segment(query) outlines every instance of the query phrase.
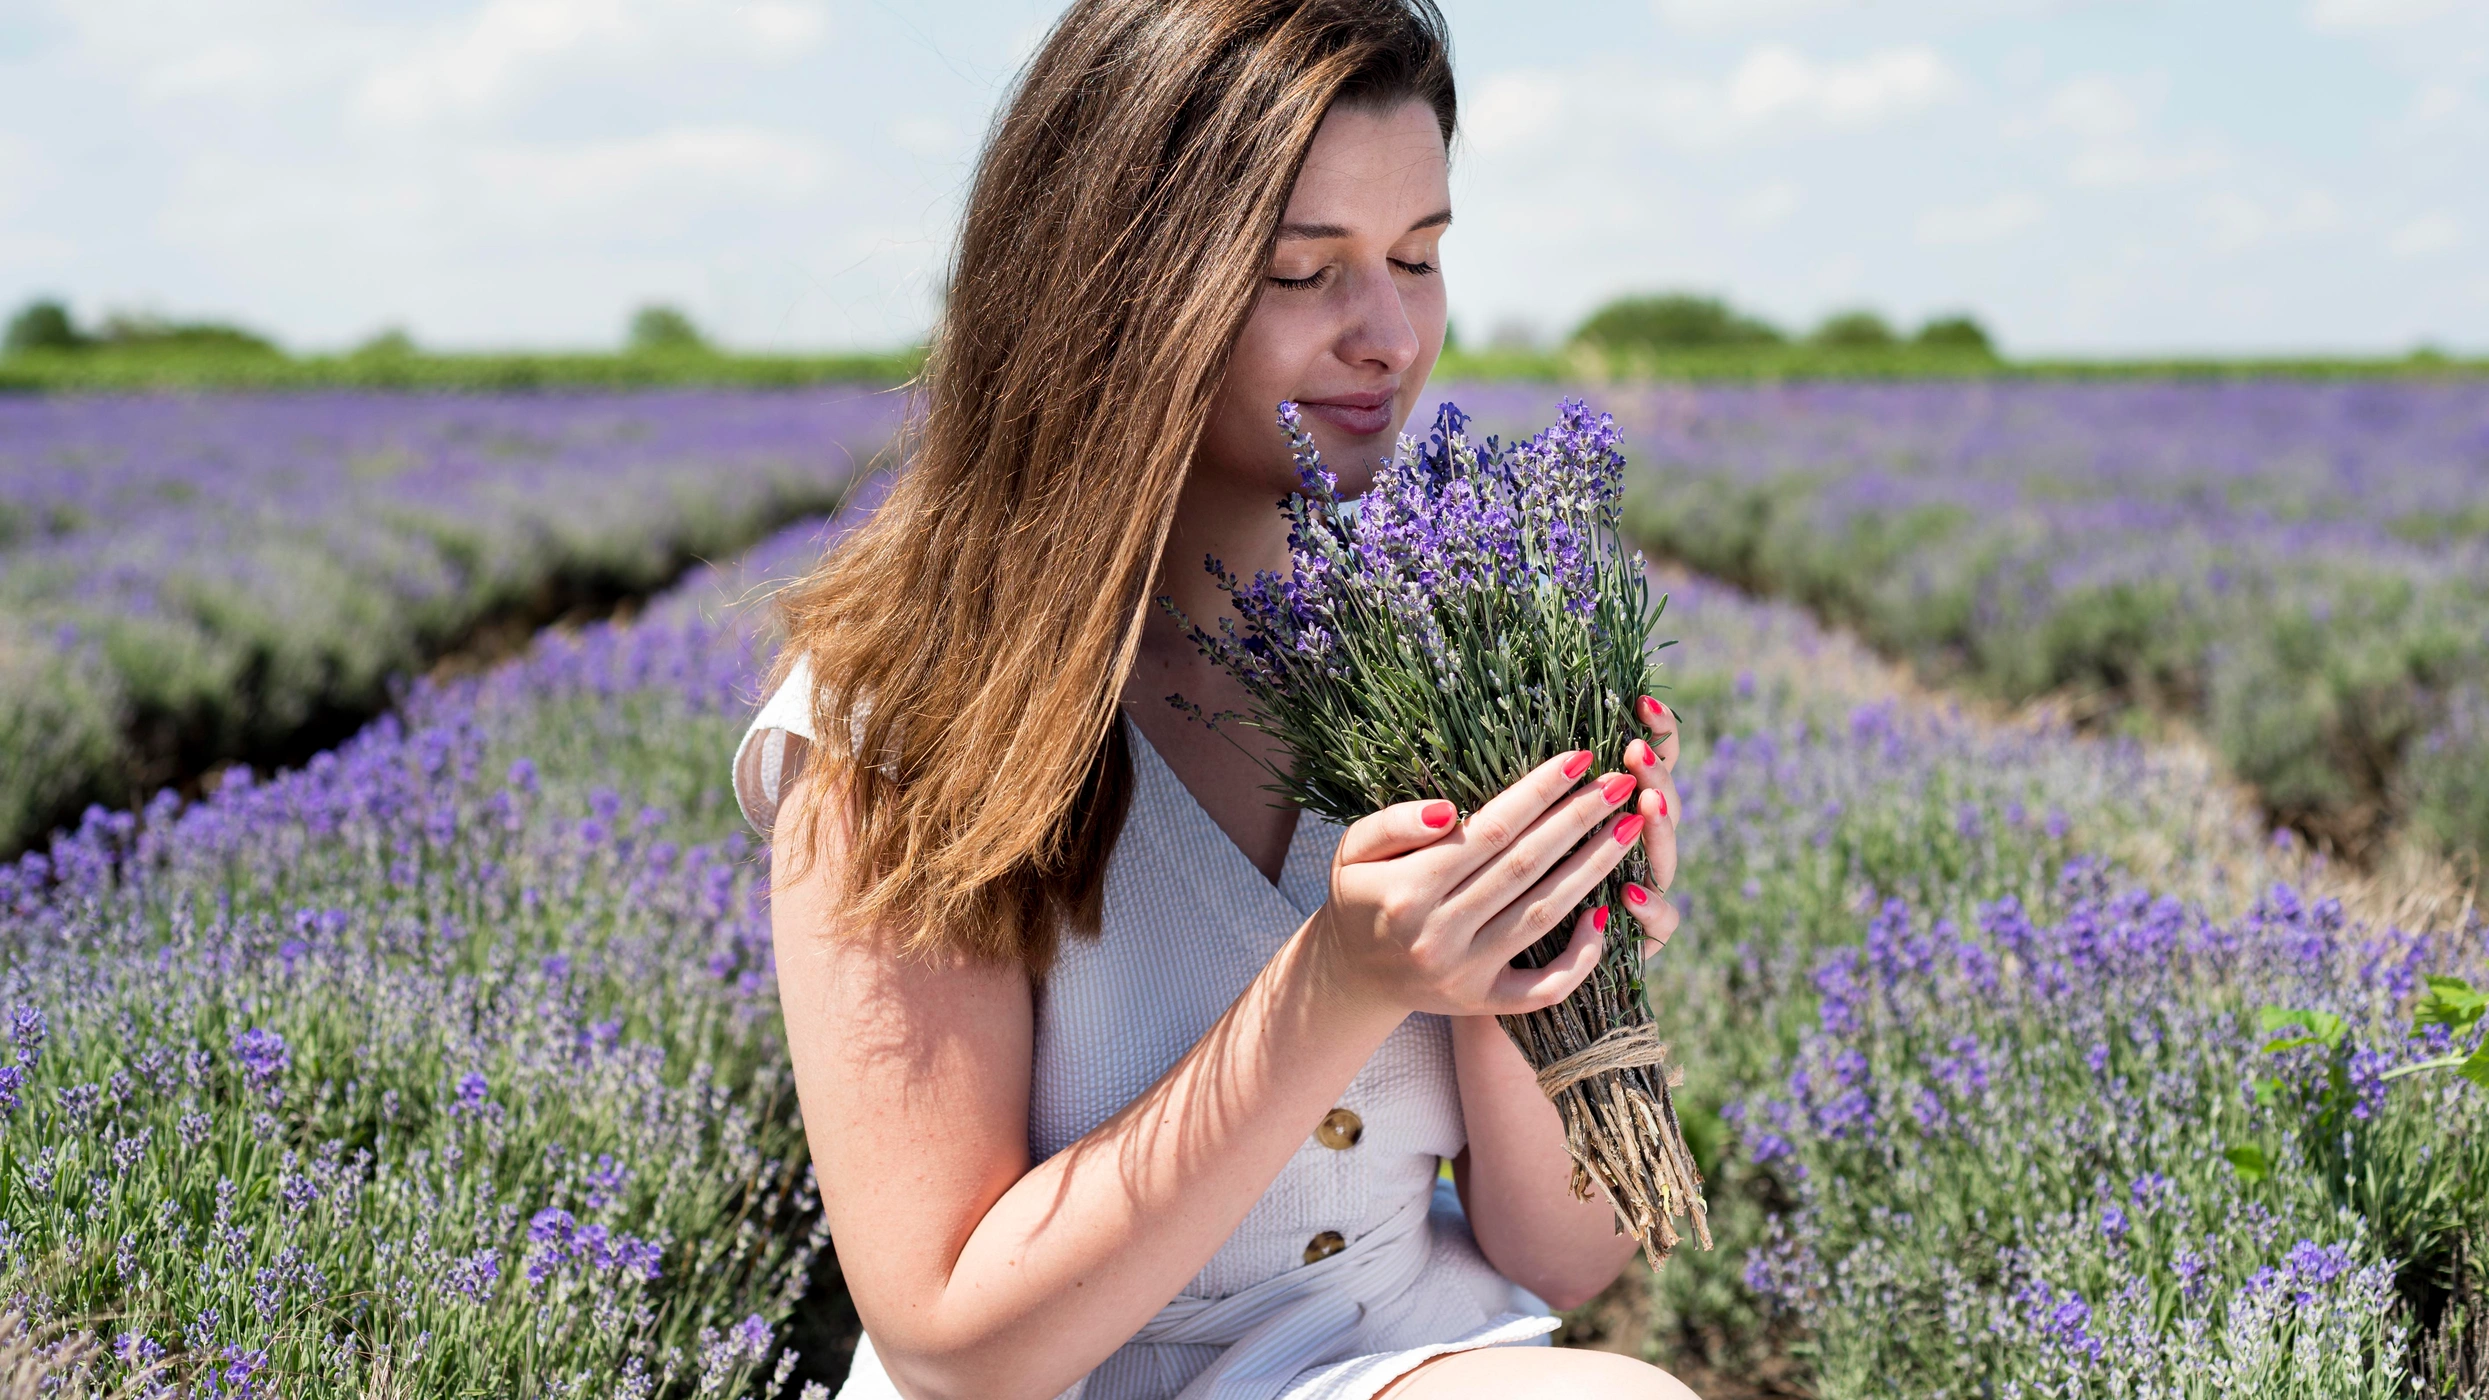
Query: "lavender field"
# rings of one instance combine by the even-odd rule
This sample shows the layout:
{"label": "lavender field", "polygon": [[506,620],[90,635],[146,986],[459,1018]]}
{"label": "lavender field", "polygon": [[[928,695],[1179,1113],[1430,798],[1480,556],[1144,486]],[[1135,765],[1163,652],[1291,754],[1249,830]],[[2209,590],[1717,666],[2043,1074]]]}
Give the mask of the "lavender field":
{"label": "lavender field", "polygon": [[[2355,382],[1829,384],[1620,390],[1604,397],[1641,450],[1635,530],[1652,549],[1742,586],[1807,604],[1939,681],[1962,682],[2010,702],[2054,696],[2113,726],[2122,715],[2174,716],[2201,730],[2277,821],[2358,855],[2406,833],[2445,852],[2489,851],[2489,382],[2456,379]],[[1488,423],[1543,421],[1551,395],[1500,387],[1472,395]]]}
{"label": "lavender field", "polygon": [[549,618],[570,606],[647,592],[694,559],[740,550],[777,525],[832,504],[857,465],[887,443],[900,412],[893,395],[846,387],[793,393],[684,392],[619,396],[284,395],[0,398],[0,751],[45,756],[0,772],[0,853],[16,850],[91,800],[124,806],[224,759],[277,755],[295,760],[346,735],[385,702],[388,678],[417,669],[488,621]]}
{"label": "lavender field", "polygon": [[[0,1305],[27,1317],[13,1347],[73,1383],[159,1395],[778,1394],[836,1376],[851,1324],[821,1250],[773,994],[762,855],[742,839],[724,769],[770,655],[762,585],[806,567],[824,538],[819,523],[791,528],[732,568],[703,570],[630,620],[555,631],[487,674],[415,683],[393,713],[299,769],[90,818],[0,871]],[[1718,1394],[2374,1397],[2480,1393],[2489,1376],[2489,1086],[2476,987],[2489,985],[2489,923],[2453,904],[2404,929],[2360,922],[2333,898],[2336,872],[2223,798],[2199,761],[2134,738],[1983,721],[1907,691],[1873,655],[1795,606],[1668,574],[1671,699],[1685,716],[1683,930],[1654,966],[1654,1008],[1688,1073],[1681,1103],[1709,1184],[1722,1247],[1628,1279],[1574,1319],[1569,1340],[1644,1351]]]}

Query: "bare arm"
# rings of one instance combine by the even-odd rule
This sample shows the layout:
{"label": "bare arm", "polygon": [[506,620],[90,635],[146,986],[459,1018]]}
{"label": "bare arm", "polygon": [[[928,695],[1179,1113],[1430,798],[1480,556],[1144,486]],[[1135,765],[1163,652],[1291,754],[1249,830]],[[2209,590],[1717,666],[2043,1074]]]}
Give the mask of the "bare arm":
{"label": "bare arm", "polygon": [[1106,1358],[1200,1271],[1384,1038],[1413,1009],[1477,1015],[1546,1005],[1566,995],[1595,964],[1599,941],[1584,917],[1566,954],[1544,970],[1512,970],[1508,959],[1574,909],[1615,860],[1616,842],[1583,840],[1618,804],[1550,763],[1455,830],[1412,802],[1359,822],[1343,841],[1329,902],[1277,954],[1201,1041],[1145,1093],[1061,1154],[1031,1166],[1026,1146],[1033,1012],[1026,977],[1015,968],[899,959],[884,936],[834,928],[826,877],[836,850],[772,896],[780,987],[806,1126],[851,1292],[891,1378],[911,1397],[1053,1395]]}
{"label": "bare arm", "polygon": [[[1583,1305],[1616,1277],[1636,1247],[1631,1237],[1615,1233],[1613,1209],[1602,1191],[1583,1203],[1570,1195],[1571,1160],[1564,1147],[1561,1120],[1520,1051],[1492,1017],[1461,1017],[1452,1021],[1454,1055],[1469,1146],[1453,1161],[1455,1178],[1481,1250],[1500,1272],[1561,1309]],[[1679,803],[1671,774],[1678,754],[1675,716],[1654,701],[1640,712],[1654,739],[1628,749],[1627,766],[1640,788],[1636,810],[1646,818],[1643,838],[1654,880],[1663,891],[1672,883],[1677,863],[1676,834]],[[1661,894],[1647,891],[1639,904],[1628,893],[1627,910],[1640,924],[1646,956],[1674,932],[1679,916]]]}

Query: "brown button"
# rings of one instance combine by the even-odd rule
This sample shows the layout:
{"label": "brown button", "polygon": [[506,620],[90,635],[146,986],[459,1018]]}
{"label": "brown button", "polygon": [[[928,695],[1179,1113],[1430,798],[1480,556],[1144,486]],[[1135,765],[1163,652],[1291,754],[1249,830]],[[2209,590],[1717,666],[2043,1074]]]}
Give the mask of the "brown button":
{"label": "brown button", "polygon": [[1314,1236],[1305,1249],[1303,1257],[1305,1263],[1309,1265],[1336,1254],[1346,1247],[1344,1236],[1338,1231],[1326,1230]]}
{"label": "brown button", "polygon": [[1362,1134],[1362,1120],[1356,1113],[1341,1106],[1328,1113],[1315,1130],[1315,1137],[1322,1145],[1335,1150],[1344,1150],[1357,1144]]}

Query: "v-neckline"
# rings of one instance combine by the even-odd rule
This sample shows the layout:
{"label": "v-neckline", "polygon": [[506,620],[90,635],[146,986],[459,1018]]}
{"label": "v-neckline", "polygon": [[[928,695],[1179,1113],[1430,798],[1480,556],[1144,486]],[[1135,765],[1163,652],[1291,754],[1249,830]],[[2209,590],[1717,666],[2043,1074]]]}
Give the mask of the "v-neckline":
{"label": "v-neckline", "polygon": [[1279,909],[1291,914],[1290,927],[1313,914],[1289,891],[1315,843],[1323,841],[1323,820],[1300,807],[1277,878],[1266,877],[1211,815],[1128,716],[1121,716],[1136,764],[1135,783],[1155,781],[1170,790],[1176,815],[1189,828],[1189,846],[1210,853],[1210,860],[1227,868],[1222,884],[1250,887],[1269,896]]}

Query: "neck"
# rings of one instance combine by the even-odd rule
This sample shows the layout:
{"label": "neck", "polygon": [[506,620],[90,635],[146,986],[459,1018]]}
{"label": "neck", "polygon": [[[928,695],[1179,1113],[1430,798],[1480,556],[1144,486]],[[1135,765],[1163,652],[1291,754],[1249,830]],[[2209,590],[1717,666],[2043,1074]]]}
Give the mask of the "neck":
{"label": "neck", "polygon": [[1228,721],[1214,734],[1165,702],[1174,693],[1210,712],[1247,710],[1249,696],[1235,679],[1199,653],[1185,628],[1154,602],[1159,595],[1169,598],[1196,626],[1215,631],[1221,618],[1232,616],[1229,599],[1203,567],[1204,556],[1214,557],[1233,575],[1246,578],[1261,570],[1283,571],[1289,567],[1286,520],[1275,507],[1277,498],[1266,485],[1239,488],[1217,479],[1225,474],[1197,470],[1184,487],[1160,564],[1137,656],[1123,695],[1125,711],[1197,801],[1266,877],[1276,879],[1296,820],[1294,808],[1274,805],[1257,762],[1285,763],[1279,746],[1255,731]]}

